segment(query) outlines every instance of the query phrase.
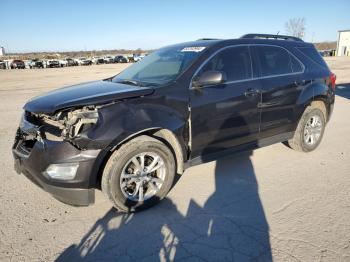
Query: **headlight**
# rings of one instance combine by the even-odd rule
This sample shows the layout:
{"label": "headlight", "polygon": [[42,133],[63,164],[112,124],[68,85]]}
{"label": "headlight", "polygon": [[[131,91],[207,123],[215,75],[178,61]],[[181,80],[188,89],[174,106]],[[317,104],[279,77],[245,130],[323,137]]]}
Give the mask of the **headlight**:
{"label": "headlight", "polygon": [[89,128],[89,127],[97,122],[99,117],[98,110],[97,108],[90,109],[88,108],[81,108],[83,109],[79,109],[72,111],[68,112],[65,124],[66,127],[63,134],[67,137],[71,137],[71,138],[76,136],[85,129]]}
{"label": "headlight", "polygon": [[47,169],[44,171],[44,175],[45,175],[53,179],[62,180],[71,180],[75,178],[78,167],[79,167],[79,163],[64,163],[60,164],[53,164],[49,165]]}
{"label": "headlight", "polygon": [[94,106],[84,107],[80,109],[60,111],[53,116],[41,115],[42,119],[48,124],[54,126],[59,129],[61,133],[61,137],[69,139],[76,137],[80,133],[97,123],[99,117],[98,108]]}

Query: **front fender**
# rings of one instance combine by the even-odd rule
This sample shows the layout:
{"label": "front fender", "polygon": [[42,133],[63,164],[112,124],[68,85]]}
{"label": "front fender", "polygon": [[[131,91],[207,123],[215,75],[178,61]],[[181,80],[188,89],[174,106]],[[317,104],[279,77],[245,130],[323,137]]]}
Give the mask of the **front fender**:
{"label": "front fender", "polygon": [[178,139],[182,137],[183,131],[186,125],[187,117],[171,107],[164,106],[160,103],[134,103],[131,101],[125,101],[102,108],[99,111],[99,120],[97,124],[86,132],[84,132],[72,142],[81,148],[96,149],[100,149],[111,148],[125,140],[129,137],[141,132],[154,129],[167,129],[171,131],[176,135]]}
{"label": "front fender", "polygon": [[101,174],[101,170],[109,154],[118,146],[131,138],[143,133],[153,131],[155,132],[161,129],[170,130],[177,140],[182,155],[185,155],[186,150],[184,138],[183,134],[187,131],[186,128],[187,119],[185,115],[171,107],[164,106],[160,103],[139,102],[130,100],[114,104],[100,109],[99,112],[100,117],[96,126],[90,129],[79,137],[75,139],[74,143],[80,147],[89,149],[96,148],[102,149],[95,162],[90,181],[90,186],[95,187],[97,179]]}

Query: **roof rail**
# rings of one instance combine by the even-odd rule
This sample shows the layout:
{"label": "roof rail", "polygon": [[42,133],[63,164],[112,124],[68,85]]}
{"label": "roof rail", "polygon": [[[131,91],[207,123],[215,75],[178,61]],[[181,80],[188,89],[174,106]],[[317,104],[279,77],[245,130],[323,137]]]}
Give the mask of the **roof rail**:
{"label": "roof rail", "polygon": [[303,40],[297,37],[284,35],[280,35],[266,34],[246,34],[247,35],[243,35],[241,38],[247,39],[252,38],[273,39],[279,40],[277,39],[286,40],[287,40],[303,42]]}
{"label": "roof rail", "polygon": [[196,40],[197,41],[203,41],[216,40],[220,40],[216,38],[201,38]]}

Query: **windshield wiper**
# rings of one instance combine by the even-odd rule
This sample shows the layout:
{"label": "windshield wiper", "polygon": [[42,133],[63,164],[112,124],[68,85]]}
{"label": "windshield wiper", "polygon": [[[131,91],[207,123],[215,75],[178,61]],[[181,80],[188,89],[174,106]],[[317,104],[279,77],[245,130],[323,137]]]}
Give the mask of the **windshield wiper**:
{"label": "windshield wiper", "polygon": [[134,80],[124,79],[125,80],[118,81],[118,83],[127,84],[136,86],[140,86],[140,87],[142,86],[140,82]]}

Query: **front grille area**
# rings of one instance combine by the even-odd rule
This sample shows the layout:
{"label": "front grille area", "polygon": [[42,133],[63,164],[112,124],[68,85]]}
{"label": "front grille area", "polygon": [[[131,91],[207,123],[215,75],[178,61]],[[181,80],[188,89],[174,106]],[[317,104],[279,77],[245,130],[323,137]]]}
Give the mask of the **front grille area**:
{"label": "front grille area", "polygon": [[19,155],[23,157],[29,157],[30,154],[37,140],[36,139],[36,138],[31,135],[29,135],[25,133],[20,129],[18,129],[16,134],[15,141],[13,146],[13,150],[15,151],[17,155]]}
{"label": "front grille area", "polygon": [[62,130],[58,127],[52,124],[51,124],[47,121],[30,112],[26,111],[25,114],[25,120],[39,128],[38,130],[40,133],[41,137],[45,138],[52,141],[61,141],[63,140],[61,136]]}
{"label": "front grille area", "polygon": [[42,123],[41,119],[39,118],[35,115],[30,112],[26,111],[25,110],[23,117],[20,124],[20,129],[19,127],[16,134],[15,141],[13,147],[13,151],[14,149],[15,153],[23,157],[29,157],[30,154],[34,146],[37,141],[37,138],[40,132],[40,127]]}
{"label": "front grille area", "polygon": [[40,126],[42,123],[41,119],[39,118],[34,114],[30,112],[26,111],[25,111],[24,115],[25,119],[26,120],[31,123],[37,126]]}
{"label": "front grille area", "polygon": [[29,156],[36,142],[36,140],[25,140],[27,141],[22,141],[22,142],[18,144],[17,149],[18,151],[24,155],[25,155]]}

